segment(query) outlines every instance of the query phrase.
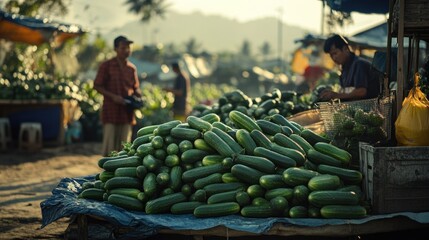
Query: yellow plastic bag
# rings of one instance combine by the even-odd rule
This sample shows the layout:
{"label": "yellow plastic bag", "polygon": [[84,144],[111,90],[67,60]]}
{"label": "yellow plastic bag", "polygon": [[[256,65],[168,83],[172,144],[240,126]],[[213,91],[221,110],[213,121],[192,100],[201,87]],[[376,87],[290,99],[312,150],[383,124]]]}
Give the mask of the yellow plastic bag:
{"label": "yellow plastic bag", "polygon": [[418,86],[419,78],[420,80],[418,73],[415,76],[415,85],[410,91],[408,96],[403,100],[402,107],[395,123],[395,134],[398,144],[404,146],[429,146],[429,102],[425,95]]}

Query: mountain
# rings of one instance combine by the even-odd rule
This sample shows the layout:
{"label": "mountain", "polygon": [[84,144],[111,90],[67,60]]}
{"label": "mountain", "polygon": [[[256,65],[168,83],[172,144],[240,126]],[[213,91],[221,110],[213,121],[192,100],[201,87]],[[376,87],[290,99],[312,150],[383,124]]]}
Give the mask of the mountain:
{"label": "mountain", "polygon": [[[116,36],[121,34],[125,35],[134,40],[136,45],[140,46],[157,43],[161,43],[165,45],[173,43],[177,46],[183,47],[191,38],[195,39],[201,50],[205,50],[213,53],[226,51],[239,52],[245,40],[249,41],[251,48],[251,54],[255,55],[260,53],[260,49],[264,42],[268,42],[270,44],[272,55],[277,56],[279,29],[278,20],[274,17],[270,17],[242,23],[232,19],[214,15],[206,15],[196,12],[189,14],[183,14],[174,12],[170,12],[162,19],[158,18],[154,19],[149,23],[143,23],[139,21],[133,21],[127,23],[121,27],[113,30],[103,36],[111,43]],[[299,27],[283,24],[282,27],[282,51],[285,56],[293,51],[296,47],[294,40],[301,38],[309,31]]]}

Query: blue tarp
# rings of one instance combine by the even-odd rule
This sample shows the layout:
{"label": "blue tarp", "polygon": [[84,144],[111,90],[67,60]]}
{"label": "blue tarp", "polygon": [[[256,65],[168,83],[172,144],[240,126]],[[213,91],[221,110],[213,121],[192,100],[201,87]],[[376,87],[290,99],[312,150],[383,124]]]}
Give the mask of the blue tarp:
{"label": "blue tarp", "polygon": [[398,217],[406,217],[420,223],[429,223],[429,212],[421,213],[416,213],[406,212],[383,215],[375,215],[360,219],[317,219],[303,218],[297,219],[273,217],[269,218],[247,218],[236,215],[212,218],[197,218],[190,214],[184,215],[160,214],[148,215],[142,212],[130,211],[125,211],[121,208],[107,203],[98,201],[78,198],[78,194],[82,191],[81,185],[87,181],[94,181],[95,176],[88,176],[79,178],[64,178],[52,192],[53,195],[41,203],[42,217],[42,228],[59,219],[65,217],[70,217],[79,214],[90,215],[99,217],[115,225],[133,228],[123,237],[130,238],[156,235],[158,230],[166,228],[176,230],[204,230],[219,226],[224,226],[230,229],[257,234],[261,234],[269,231],[275,223],[280,223],[286,226],[315,227],[330,225],[339,225],[362,224],[370,221]]}
{"label": "blue tarp", "polygon": [[334,0],[323,0],[327,2],[328,6],[332,9],[337,11],[348,12],[357,12],[367,14],[384,14],[388,13],[389,9],[389,0]]}

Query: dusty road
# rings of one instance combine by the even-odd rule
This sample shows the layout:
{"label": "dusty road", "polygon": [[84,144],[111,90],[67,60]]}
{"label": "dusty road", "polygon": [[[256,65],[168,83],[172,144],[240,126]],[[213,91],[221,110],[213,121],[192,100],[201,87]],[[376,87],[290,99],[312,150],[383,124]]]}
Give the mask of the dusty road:
{"label": "dusty road", "polygon": [[91,175],[100,172],[97,162],[101,155],[99,155],[100,143],[78,143],[76,144],[54,148],[46,148],[36,153],[27,153],[16,150],[0,153],[0,239],[64,239],[64,234],[69,224],[69,219],[61,219],[41,229],[42,216],[41,213],[40,203],[51,196],[51,192],[64,177],[75,177]]}

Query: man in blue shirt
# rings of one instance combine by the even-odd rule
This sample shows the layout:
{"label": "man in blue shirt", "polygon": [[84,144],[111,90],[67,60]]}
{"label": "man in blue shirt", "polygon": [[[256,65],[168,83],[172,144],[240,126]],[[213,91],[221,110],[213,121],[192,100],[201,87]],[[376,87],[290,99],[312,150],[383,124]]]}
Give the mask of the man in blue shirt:
{"label": "man in blue shirt", "polygon": [[343,100],[354,100],[376,98],[380,93],[380,83],[379,76],[372,67],[370,62],[356,55],[352,52],[346,39],[339,35],[333,35],[326,40],[324,46],[324,51],[329,54],[333,61],[341,66],[341,73],[340,80],[341,90],[340,92],[336,92],[328,90],[323,91],[319,96],[320,100],[325,101],[337,98]]}

